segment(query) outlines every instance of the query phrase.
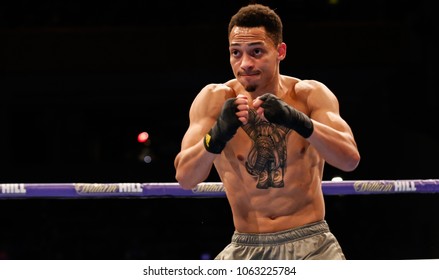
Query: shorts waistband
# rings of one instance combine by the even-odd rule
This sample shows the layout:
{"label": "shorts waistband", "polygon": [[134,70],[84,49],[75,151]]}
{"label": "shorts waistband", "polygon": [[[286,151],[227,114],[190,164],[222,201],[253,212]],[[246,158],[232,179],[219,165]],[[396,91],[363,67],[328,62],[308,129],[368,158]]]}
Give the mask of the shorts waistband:
{"label": "shorts waistband", "polygon": [[279,244],[289,242],[293,242],[304,238],[323,233],[329,232],[329,227],[325,220],[321,221],[290,229],[277,232],[269,233],[242,233],[235,231],[232,237],[232,243],[243,245],[261,245],[263,244],[268,245]]}

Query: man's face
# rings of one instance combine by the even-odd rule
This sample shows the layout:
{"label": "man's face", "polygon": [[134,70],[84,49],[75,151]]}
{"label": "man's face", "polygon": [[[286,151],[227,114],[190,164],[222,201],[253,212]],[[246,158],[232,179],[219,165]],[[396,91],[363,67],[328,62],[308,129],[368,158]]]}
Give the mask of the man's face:
{"label": "man's face", "polygon": [[278,74],[279,61],[284,58],[280,57],[278,48],[274,44],[272,40],[268,37],[263,27],[248,28],[235,26],[231,31],[229,38],[230,63],[233,71],[236,78],[248,92],[254,92],[267,86]]}

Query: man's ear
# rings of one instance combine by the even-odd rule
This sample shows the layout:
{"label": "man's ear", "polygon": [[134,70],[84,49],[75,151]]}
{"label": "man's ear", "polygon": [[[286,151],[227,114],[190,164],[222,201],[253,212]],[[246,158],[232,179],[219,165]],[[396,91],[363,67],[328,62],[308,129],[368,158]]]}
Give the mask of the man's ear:
{"label": "man's ear", "polygon": [[287,47],[285,43],[283,42],[279,44],[278,49],[278,58],[280,61],[284,59],[286,57],[286,53]]}

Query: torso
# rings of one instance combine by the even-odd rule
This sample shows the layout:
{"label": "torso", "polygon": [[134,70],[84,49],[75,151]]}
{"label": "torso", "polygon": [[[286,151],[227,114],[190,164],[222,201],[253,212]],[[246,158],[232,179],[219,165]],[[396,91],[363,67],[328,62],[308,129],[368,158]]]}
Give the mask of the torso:
{"label": "torso", "polygon": [[[242,126],[228,143],[220,156],[213,162],[226,189],[227,197],[231,206],[236,230],[240,232],[271,232],[283,230],[322,220],[324,216],[324,204],[321,183],[324,162],[315,149],[303,138],[292,130],[264,121],[251,111],[248,125]],[[299,80],[288,77],[283,77],[285,92],[279,96],[286,102],[305,113],[310,114],[305,99],[298,96],[294,89],[296,84]],[[237,81],[233,80],[225,84],[236,94],[245,92]],[[253,99],[251,95],[247,93],[250,105]]]}

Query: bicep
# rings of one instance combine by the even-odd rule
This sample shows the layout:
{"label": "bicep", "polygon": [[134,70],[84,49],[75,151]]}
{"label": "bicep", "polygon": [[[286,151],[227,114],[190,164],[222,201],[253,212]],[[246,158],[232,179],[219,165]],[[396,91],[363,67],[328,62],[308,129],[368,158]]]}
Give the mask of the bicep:
{"label": "bicep", "polygon": [[349,126],[346,121],[342,118],[338,112],[336,112],[322,108],[319,109],[315,111],[314,111],[311,117],[314,120],[330,127],[340,132],[347,133],[351,134],[352,132]]}
{"label": "bicep", "polygon": [[336,97],[329,89],[322,85],[322,87],[317,89],[315,92],[308,97],[308,105],[311,109],[311,118],[316,121],[326,125],[332,128],[341,132],[346,132],[351,133],[351,129],[345,120],[341,117],[339,107],[339,103]]}
{"label": "bicep", "polygon": [[196,144],[201,140],[214,124],[218,116],[225,99],[225,95],[221,92],[218,86],[211,85],[204,88],[197,96],[192,103],[189,114],[189,127],[184,136],[182,142],[182,149],[188,148]]}

